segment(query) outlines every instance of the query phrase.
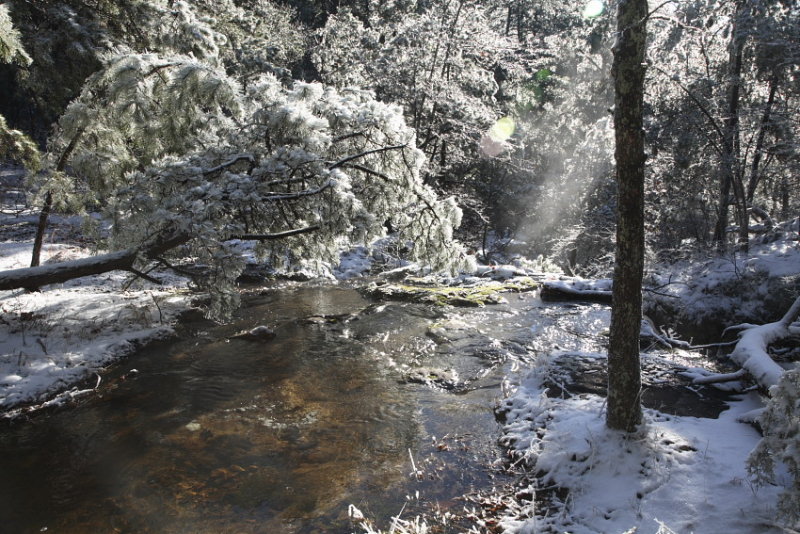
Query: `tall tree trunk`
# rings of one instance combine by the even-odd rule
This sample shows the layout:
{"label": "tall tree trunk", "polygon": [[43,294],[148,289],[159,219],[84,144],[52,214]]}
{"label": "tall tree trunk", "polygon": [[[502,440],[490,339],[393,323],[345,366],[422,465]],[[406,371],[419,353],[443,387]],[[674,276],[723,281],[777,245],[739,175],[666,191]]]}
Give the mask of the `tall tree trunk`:
{"label": "tall tree trunk", "polygon": [[741,78],[743,59],[743,52],[746,36],[740,25],[747,0],[737,0],[731,31],[731,40],[729,44],[729,59],[727,76],[726,103],[725,117],[723,118],[721,176],[720,194],[718,206],[718,219],[715,227],[714,240],[721,247],[725,245],[731,189],[733,188],[737,222],[740,226],[739,242],[746,248],[747,238],[749,234],[745,194],[740,169],[740,157],[739,122]]}
{"label": "tall tree trunk", "polygon": [[616,258],[615,263],[608,368],[608,387],[607,424],[610,428],[630,432],[634,431],[641,420],[640,392],[641,386],[639,341],[642,301],[641,289],[644,259],[644,187],[645,165],[643,119],[647,4],[647,0],[620,0],[617,12],[617,41],[614,52],[613,72],[615,88],[615,106],[614,110],[616,171],[618,195]]}
{"label": "tall tree trunk", "polygon": [[52,195],[51,191],[47,191],[42,208],[39,215],[36,235],[34,241],[30,266],[35,267],[40,265],[40,259],[44,236],[46,230],[49,217],[52,207]]}
{"label": "tall tree trunk", "polygon": [[770,123],[772,108],[775,100],[779,79],[778,73],[774,73],[769,82],[769,92],[762,117],[756,141],[750,172],[747,189],[747,202],[750,206],[754,199],[755,192],[760,181],[760,165],[762,158],[764,144],[768,127]]}

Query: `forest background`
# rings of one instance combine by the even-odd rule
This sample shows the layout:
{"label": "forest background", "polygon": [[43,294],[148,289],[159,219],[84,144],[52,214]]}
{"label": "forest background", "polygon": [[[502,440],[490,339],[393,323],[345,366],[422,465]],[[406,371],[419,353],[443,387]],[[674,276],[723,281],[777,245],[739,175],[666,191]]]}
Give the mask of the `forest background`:
{"label": "forest background", "polygon": [[[2,67],[4,134],[32,140],[46,150],[45,169],[69,168],[72,178],[63,181],[50,172],[38,188],[54,193],[55,203],[89,206],[98,194],[120,198],[118,191],[135,182],[131,170],[172,165],[165,157],[188,155],[190,141],[220,146],[228,131],[207,122],[231,119],[246,93],[262,90],[265,72],[281,87],[296,81],[367,90],[380,102],[402,105],[402,115],[425,159],[419,171],[422,182],[442,197],[454,196],[464,218],[457,235],[485,257],[510,242],[528,256],[545,255],[576,274],[593,275],[609,271],[615,209],[611,112],[614,93],[609,73],[614,36],[613,11],[597,1],[584,6],[520,1],[347,2],[8,2],[23,51],[10,50]],[[740,249],[746,248],[751,229],[761,232],[797,212],[798,31],[792,2],[667,2],[651,8],[646,89],[647,181],[647,244],[651,261],[725,246],[738,230]],[[35,163],[32,146],[17,141],[5,157]],[[163,115],[189,101],[202,102],[199,108],[168,124]],[[235,156],[247,152],[241,139]],[[134,185],[153,197],[148,185]]]}
{"label": "forest background", "polygon": [[[41,212],[42,233],[50,211],[88,213],[86,232],[100,249],[120,251],[104,260],[145,277],[144,267],[153,261],[186,272],[192,264],[207,265],[195,283],[211,294],[210,316],[224,319],[237,302],[236,279],[245,267],[237,243],[258,241],[257,255],[274,268],[324,274],[343,250],[394,234],[403,253],[436,269],[505,260],[514,255],[546,258],[570,274],[591,277],[608,276],[613,266],[616,195],[613,158],[613,5],[525,1],[403,1],[271,2],[263,0],[118,2],[75,1],[13,1],[0,5],[0,159],[29,169],[28,188]],[[753,243],[781,239],[795,231],[798,204],[798,108],[800,42],[796,2],[712,1],[654,3],[649,14],[645,116],[647,163],[645,208],[647,265],[720,257],[736,262]],[[796,294],[797,279],[788,279],[763,299],[758,320],[777,320]],[[26,278],[18,287],[39,286]]]}

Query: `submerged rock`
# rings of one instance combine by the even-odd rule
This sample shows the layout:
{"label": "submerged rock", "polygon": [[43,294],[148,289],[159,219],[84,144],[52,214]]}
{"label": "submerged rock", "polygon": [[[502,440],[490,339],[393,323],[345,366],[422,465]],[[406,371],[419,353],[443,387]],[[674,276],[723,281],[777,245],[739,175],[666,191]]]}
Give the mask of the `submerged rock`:
{"label": "submerged rock", "polygon": [[249,341],[272,341],[276,336],[275,331],[264,325],[260,325],[250,330],[236,334],[230,339],[239,339]]}
{"label": "submerged rock", "polygon": [[403,375],[403,381],[411,383],[418,383],[438,386],[448,390],[455,389],[463,384],[459,379],[458,375],[454,370],[446,369],[438,369],[425,367],[421,367],[410,370]]}

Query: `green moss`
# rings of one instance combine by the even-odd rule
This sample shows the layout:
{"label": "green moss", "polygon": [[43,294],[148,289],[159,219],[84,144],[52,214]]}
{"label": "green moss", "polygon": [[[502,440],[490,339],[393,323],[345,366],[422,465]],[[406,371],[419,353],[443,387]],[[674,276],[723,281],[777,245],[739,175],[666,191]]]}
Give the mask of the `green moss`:
{"label": "green moss", "polygon": [[394,284],[379,286],[372,286],[368,291],[374,297],[383,299],[427,303],[443,306],[447,305],[465,307],[483,307],[489,304],[498,304],[506,302],[500,294],[506,292],[516,292],[531,291],[538,288],[539,284],[530,278],[524,277],[502,282],[493,281],[474,286],[457,286]]}

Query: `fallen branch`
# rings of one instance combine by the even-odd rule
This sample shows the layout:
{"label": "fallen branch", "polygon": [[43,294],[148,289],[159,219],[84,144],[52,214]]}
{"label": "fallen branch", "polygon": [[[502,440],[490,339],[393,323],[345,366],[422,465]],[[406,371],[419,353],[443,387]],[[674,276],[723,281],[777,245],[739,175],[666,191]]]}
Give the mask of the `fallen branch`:
{"label": "fallen branch", "polygon": [[767,351],[770,344],[791,335],[790,327],[800,314],[800,297],[798,297],[782,319],[776,322],[758,326],[747,325],[743,331],[730,358],[750,374],[760,386],[768,390],[777,384],[784,372],[783,368],[770,357]]}
{"label": "fallen branch", "polygon": [[[100,274],[116,270],[126,271],[153,283],[160,284],[160,281],[135,268],[135,264],[139,258],[157,261],[179,272],[177,268],[171,266],[162,257],[164,253],[188,242],[191,238],[186,234],[173,234],[163,233],[162,237],[152,240],[140,248],[130,249],[64,262],[40,266],[8,270],[0,272],[0,291],[22,288],[36,288],[47,285],[66,282],[73,279]],[[232,237],[230,239],[266,241],[277,240],[318,230],[320,226],[314,225],[307,227],[269,234],[251,234]],[[191,275],[188,270],[183,273]]]}
{"label": "fallen branch", "polygon": [[234,239],[243,240],[262,241],[277,240],[293,236],[311,232],[321,229],[320,225],[313,225],[307,227],[275,233],[267,234],[246,234],[237,236],[233,236],[229,239],[234,240]]}
{"label": "fallen branch", "polygon": [[693,381],[694,384],[703,385],[736,381],[747,375],[747,371],[741,369],[733,373],[716,374],[695,378]]}
{"label": "fallen branch", "polygon": [[153,260],[165,252],[189,241],[189,237],[184,234],[176,234],[155,240],[140,248],[124,250],[76,260],[34,267],[16,269],[0,272],[0,291],[22,288],[38,287],[58,283],[62,283],[73,279],[100,274],[116,270],[122,270],[139,275],[134,266],[139,256]]}

